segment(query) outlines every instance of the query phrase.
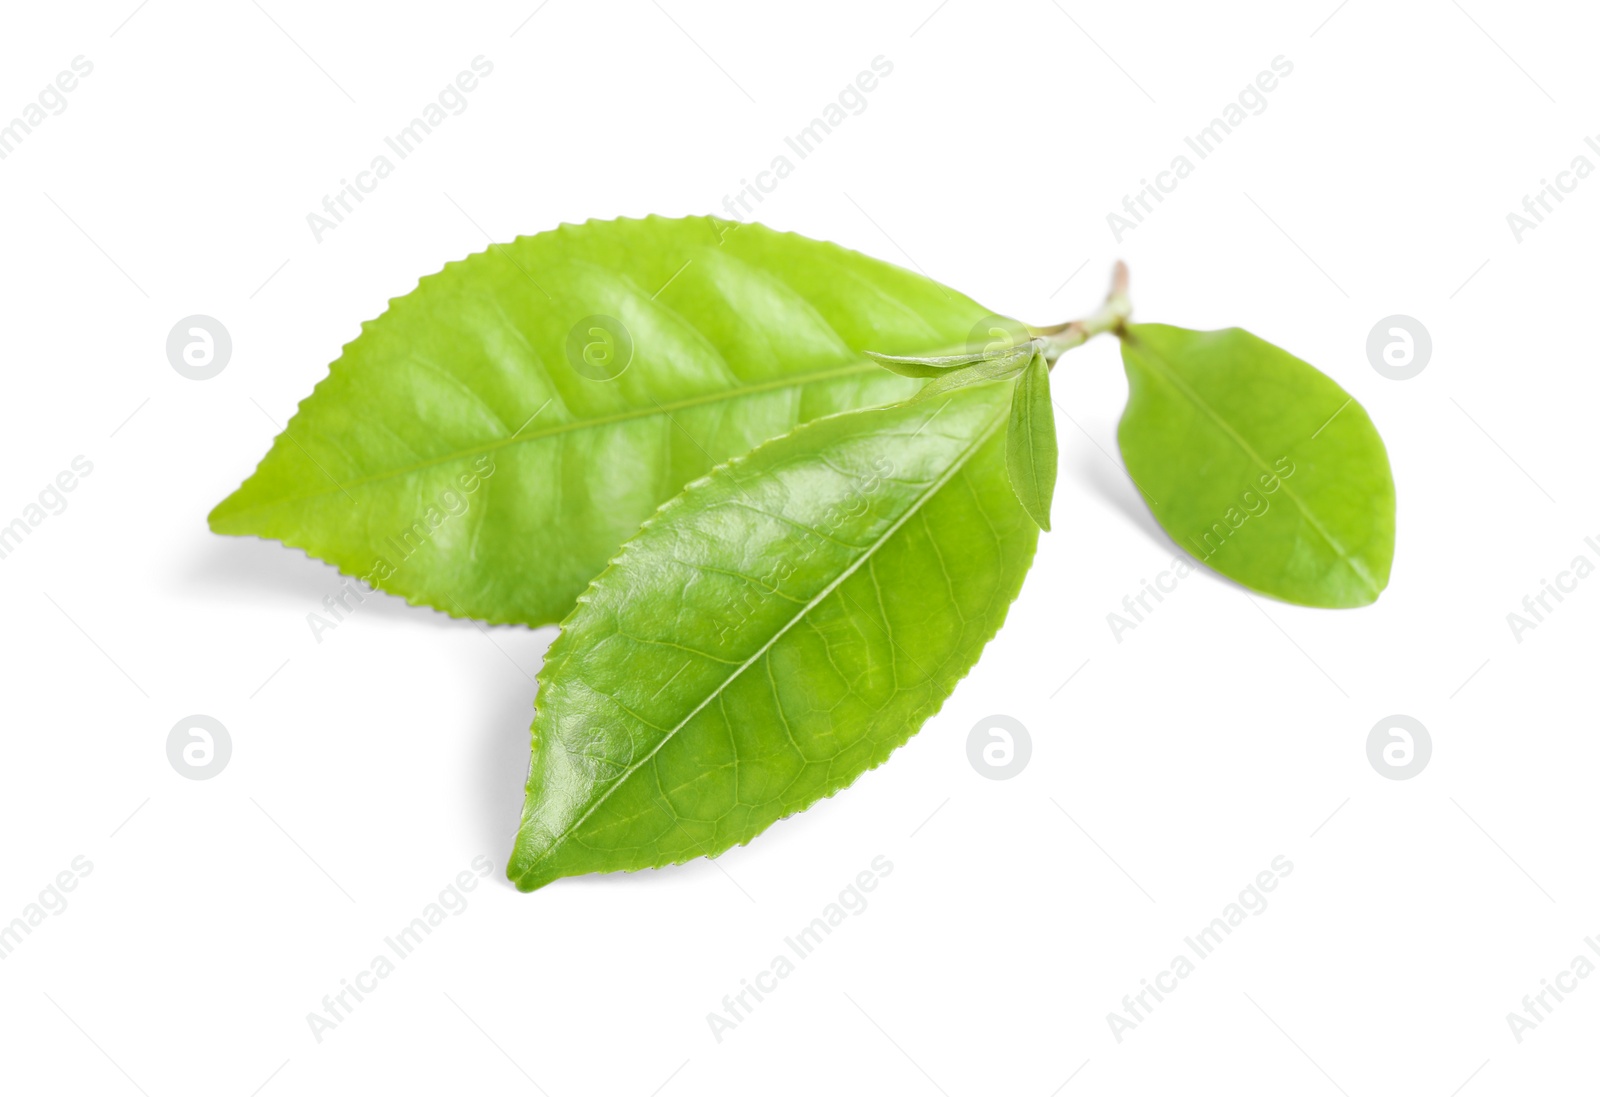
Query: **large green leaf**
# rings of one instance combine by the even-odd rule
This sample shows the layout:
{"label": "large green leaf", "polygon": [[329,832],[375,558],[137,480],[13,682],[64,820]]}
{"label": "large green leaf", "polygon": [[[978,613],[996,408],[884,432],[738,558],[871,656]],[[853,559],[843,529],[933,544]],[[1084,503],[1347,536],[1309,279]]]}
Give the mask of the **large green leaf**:
{"label": "large green leaf", "polygon": [[568,875],[658,866],[719,853],[845,786],[889,756],[935,712],[1002,622],[1032,559],[1038,532],[1008,486],[1004,455],[1009,386],[967,386],[937,399],[838,415],[808,424],[715,471],[662,508],[586,591],[547,654],[540,677],[526,808],[507,874],[525,891]]}
{"label": "large green leaf", "polygon": [[918,386],[870,362],[864,351],[911,354],[960,348],[986,309],[920,276],[833,245],[712,218],[650,218],[565,226],[450,263],[367,324],[296,413],[253,475],[209,516],[215,532],[275,537],[414,602],[495,622],[552,623],[566,614],[587,583],[655,508],[715,465],[812,418],[902,398]]}
{"label": "large green leaf", "polygon": [[1336,383],[1298,358],[1238,328],[1204,333],[1154,323],[1128,327],[1122,349],[1131,392],[1119,429],[1119,443],[1129,471],[1166,533],[1193,556],[1248,588],[1288,601],[1312,606],[1347,607],[1371,604],[1388,583],[1394,544],[1395,492],[1386,450],[1366,411]]}

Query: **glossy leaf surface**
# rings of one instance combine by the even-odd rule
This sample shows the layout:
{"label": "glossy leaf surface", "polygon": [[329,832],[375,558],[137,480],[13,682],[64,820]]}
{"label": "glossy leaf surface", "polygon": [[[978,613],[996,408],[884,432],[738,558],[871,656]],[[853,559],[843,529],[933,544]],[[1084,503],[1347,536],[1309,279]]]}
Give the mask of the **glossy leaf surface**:
{"label": "glossy leaf surface", "polygon": [[209,516],[213,531],[276,538],[415,603],[494,622],[553,623],[656,507],[717,464],[812,418],[901,399],[919,387],[868,360],[866,348],[893,354],[932,353],[958,347],[987,310],[926,278],[830,244],[708,218],[650,218],[565,226],[450,263],[365,325],[298,410],[253,475]]}
{"label": "glossy leaf surface", "polygon": [[1212,568],[1251,589],[1291,602],[1322,607],[1351,607],[1372,603],[1388,583],[1395,535],[1395,492],[1385,446],[1364,409],[1330,378],[1289,353],[1237,328],[1203,333],[1154,323],[1129,326],[1122,350],[1130,391],[1117,436],[1128,469],[1162,527],[1181,547]]}
{"label": "glossy leaf surface", "polygon": [[943,398],[839,415],[808,424],[715,471],[658,511],[584,594],[549,651],[540,677],[526,809],[507,874],[525,891],[575,873],[640,869],[718,854],[843,787],[884,760],[935,713],[999,627],[1032,559],[1038,532],[1008,487],[1004,451],[1009,385],[965,386]]}

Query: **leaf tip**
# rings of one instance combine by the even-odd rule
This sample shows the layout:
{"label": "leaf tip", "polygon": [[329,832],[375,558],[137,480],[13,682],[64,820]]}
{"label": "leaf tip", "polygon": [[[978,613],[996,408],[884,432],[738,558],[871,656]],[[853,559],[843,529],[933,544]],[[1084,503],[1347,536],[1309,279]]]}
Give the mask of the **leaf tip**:
{"label": "leaf tip", "polygon": [[239,492],[235,490],[214,506],[207,515],[206,520],[208,529],[213,533],[221,535],[229,535],[239,532],[230,519],[233,514]]}

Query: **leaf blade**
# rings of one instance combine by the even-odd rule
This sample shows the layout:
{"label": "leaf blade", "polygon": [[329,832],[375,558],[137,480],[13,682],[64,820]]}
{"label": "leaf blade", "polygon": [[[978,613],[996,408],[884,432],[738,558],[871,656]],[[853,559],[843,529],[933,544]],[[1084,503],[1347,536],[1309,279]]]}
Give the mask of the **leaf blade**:
{"label": "leaf blade", "polygon": [[719,469],[662,508],[585,593],[549,653],[540,677],[527,805],[507,874],[525,891],[581,872],[630,870],[719,853],[853,781],[883,760],[933,714],[999,626],[1031,560],[1038,532],[1004,483],[1005,393],[996,386],[974,386],[937,401],[853,412],[813,422]]}
{"label": "leaf blade", "polygon": [[1395,495],[1386,449],[1365,410],[1338,384],[1303,361],[1239,328],[1199,333],[1161,324],[1130,325],[1122,349],[1131,393],[1117,434],[1126,464],[1161,526],[1191,555],[1252,590],[1299,604],[1343,609],[1372,603],[1386,586],[1393,556]]}
{"label": "leaf blade", "polygon": [[928,401],[965,386],[1008,380],[1019,375],[1027,367],[1030,357],[1025,348],[1022,352],[985,358],[976,362],[944,371],[925,384],[911,399],[917,401]]}
{"label": "leaf blade", "polygon": [[1002,358],[1009,358],[1016,350],[1009,351],[984,349],[944,355],[918,356],[890,355],[871,350],[865,352],[873,361],[887,369],[904,376],[922,379],[938,378],[948,376],[960,367],[969,366]]}
{"label": "leaf blade", "polygon": [[1036,353],[1014,384],[1007,428],[1007,458],[1008,478],[1019,501],[1042,531],[1050,531],[1050,513],[1059,461],[1048,365],[1042,354]]}
{"label": "leaf blade", "polygon": [[[498,623],[553,624],[620,545],[658,505],[720,462],[814,417],[901,399],[918,388],[866,359],[865,347],[908,354],[957,346],[985,309],[932,281],[830,244],[707,218],[651,219],[570,226],[493,247],[425,278],[349,343],[251,476],[210,514],[216,533],[275,537],[418,604]],[[585,374],[616,368],[591,357],[597,320],[618,320],[633,353],[609,381]]]}

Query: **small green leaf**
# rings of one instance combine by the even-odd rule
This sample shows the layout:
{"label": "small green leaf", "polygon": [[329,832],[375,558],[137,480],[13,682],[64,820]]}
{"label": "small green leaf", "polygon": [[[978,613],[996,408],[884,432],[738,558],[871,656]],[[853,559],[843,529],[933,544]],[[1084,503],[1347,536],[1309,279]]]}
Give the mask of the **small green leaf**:
{"label": "small green leaf", "polygon": [[871,359],[894,373],[913,378],[936,378],[948,375],[952,369],[994,359],[1011,357],[1019,348],[1006,348],[945,355],[925,356],[901,356],[885,354],[870,350],[866,352]]}
{"label": "small green leaf", "polygon": [[654,508],[720,463],[817,416],[904,399],[918,387],[869,361],[866,347],[905,356],[959,347],[988,310],[926,278],[825,242],[710,218],[652,218],[571,225],[490,248],[424,278],[351,342],[288,423],[252,476],[209,515],[214,532],[277,538],[410,601],[493,622],[554,623]]}
{"label": "small green leaf", "polygon": [[1057,474],[1058,456],[1053,407],[1050,394],[1049,367],[1042,353],[1036,352],[1014,384],[1010,408],[1006,450],[1008,474],[1012,488],[1021,504],[1042,530],[1050,531],[1050,510]]}
{"label": "small green leaf", "polygon": [[925,401],[934,399],[966,386],[1010,379],[1020,374],[1026,367],[1035,350],[1026,344],[1004,355],[996,357],[984,357],[972,364],[946,371],[924,386],[911,398],[915,401]]}
{"label": "small green leaf", "polygon": [[1246,587],[1289,602],[1322,607],[1351,607],[1372,603],[1388,583],[1395,536],[1395,491],[1385,447],[1365,410],[1334,381],[1294,356],[1240,329],[1203,332],[1143,323],[1126,328],[1122,353],[1131,391],[1117,435],[1127,468],[1161,526],[1187,552]]}
{"label": "small green leaf", "polygon": [[1007,488],[1003,446],[1007,392],[997,385],[965,387],[941,399],[842,414],[809,423],[714,471],[661,508],[592,584],[550,648],[540,675],[526,806],[507,874],[523,890],[534,890],[562,876],[660,866],[719,853],[749,840],[778,820],[840,790],[885,759],[935,713],[999,628],[1032,560],[1038,531]]}

